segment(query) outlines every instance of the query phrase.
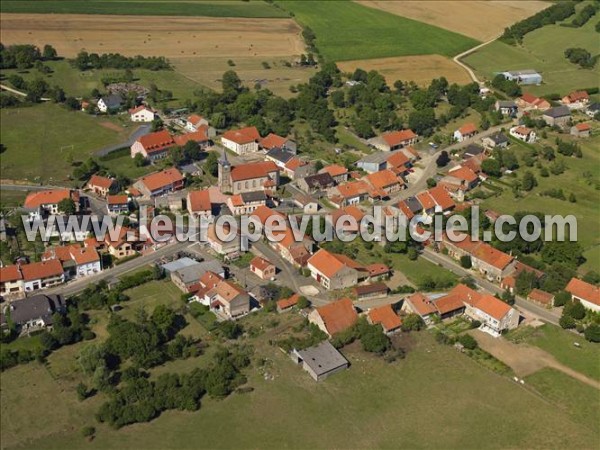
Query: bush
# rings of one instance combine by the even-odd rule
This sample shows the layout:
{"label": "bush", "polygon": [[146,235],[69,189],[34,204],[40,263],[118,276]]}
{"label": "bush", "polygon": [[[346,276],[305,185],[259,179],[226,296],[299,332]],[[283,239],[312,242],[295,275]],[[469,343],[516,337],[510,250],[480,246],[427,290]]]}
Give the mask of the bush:
{"label": "bush", "polygon": [[559,320],[559,325],[564,329],[574,329],[576,324],[575,321],[572,317],[567,315],[563,315]]}
{"label": "bush", "polygon": [[95,435],[96,429],[92,426],[86,426],[82,428],[81,432],[83,437],[91,437]]}
{"label": "bush", "polygon": [[561,291],[555,295],[554,302],[554,306],[557,307],[564,306],[566,303],[571,301],[571,294],[565,291]]}
{"label": "bush", "polygon": [[471,320],[470,327],[472,329],[476,329],[480,327],[481,326],[481,322],[477,320],[473,320],[472,322]]}
{"label": "bush", "polygon": [[409,314],[404,317],[402,324],[402,331],[418,331],[424,328],[425,324],[422,318],[417,314]]}
{"label": "bush", "polygon": [[473,350],[477,348],[478,344],[476,340],[471,335],[467,334],[463,334],[458,338],[458,342],[464,346],[464,348],[468,349],[469,350]]}
{"label": "bush", "polygon": [[470,255],[463,255],[462,257],[461,255],[460,261],[461,267],[466,268],[464,269],[469,269],[472,267],[472,263]]}
{"label": "bush", "polygon": [[596,324],[592,324],[587,327],[584,332],[585,339],[591,342],[595,342],[596,343],[600,342],[600,325]]}

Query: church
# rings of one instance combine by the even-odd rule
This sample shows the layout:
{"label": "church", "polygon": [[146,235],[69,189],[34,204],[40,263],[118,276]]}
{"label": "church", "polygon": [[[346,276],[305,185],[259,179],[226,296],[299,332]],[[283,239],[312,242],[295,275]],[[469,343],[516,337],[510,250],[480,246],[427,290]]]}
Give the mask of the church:
{"label": "church", "polygon": [[259,191],[273,192],[279,185],[279,169],[275,163],[271,161],[263,161],[234,166],[228,161],[225,150],[222,157],[218,163],[218,184],[219,188],[223,194],[236,194]]}

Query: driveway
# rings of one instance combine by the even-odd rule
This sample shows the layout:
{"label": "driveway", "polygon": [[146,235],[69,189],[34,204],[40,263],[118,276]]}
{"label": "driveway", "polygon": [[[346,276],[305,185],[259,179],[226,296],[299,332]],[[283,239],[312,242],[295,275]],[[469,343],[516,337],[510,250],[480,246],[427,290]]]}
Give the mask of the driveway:
{"label": "driveway", "polygon": [[130,135],[127,141],[117,144],[110,145],[102,148],[94,152],[96,156],[100,157],[105,156],[112,152],[120,149],[125,147],[129,147],[140,137],[150,133],[151,129],[151,124],[142,124],[133,131]]}

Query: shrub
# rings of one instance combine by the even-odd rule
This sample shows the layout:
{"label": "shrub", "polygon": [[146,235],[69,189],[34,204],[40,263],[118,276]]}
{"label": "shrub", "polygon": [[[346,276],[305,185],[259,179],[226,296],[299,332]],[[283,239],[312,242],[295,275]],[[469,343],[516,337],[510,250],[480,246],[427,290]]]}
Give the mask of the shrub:
{"label": "shrub", "polygon": [[473,350],[477,348],[478,344],[476,340],[471,335],[467,334],[463,334],[458,338],[458,342],[464,346],[464,348],[468,349],[469,350]]}
{"label": "shrub", "polygon": [[418,331],[424,328],[425,324],[422,318],[417,314],[409,314],[403,319],[402,328],[403,331]]}
{"label": "shrub", "polygon": [[600,342],[600,325],[596,324],[592,324],[587,327],[584,332],[584,337],[585,335],[586,340],[597,343]]}

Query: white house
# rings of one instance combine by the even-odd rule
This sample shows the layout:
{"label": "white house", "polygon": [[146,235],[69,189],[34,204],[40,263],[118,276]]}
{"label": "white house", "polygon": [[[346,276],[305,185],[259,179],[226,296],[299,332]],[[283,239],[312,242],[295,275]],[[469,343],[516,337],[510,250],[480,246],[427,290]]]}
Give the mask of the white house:
{"label": "white house", "polygon": [[226,131],[221,138],[221,142],[223,146],[239,155],[243,155],[257,152],[259,148],[260,135],[256,127],[247,127],[242,129]]}
{"label": "white house", "polygon": [[467,123],[454,132],[454,137],[459,143],[467,139],[476,135],[478,131],[476,126],[472,123]]}
{"label": "white house", "polygon": [[129,109],[130,120],[133,122],[152,122],[156,116],[155,112],[151,109],[144,105],[141,105],[135,108]]}
{"label": "white house", "polygon": [[50,261],[45,261],[33,263],[21,266],[21,271],[23,278],[25,292],[30,292],[41,289],[52,287],[61,284],[65,281],[65,276],[63,268],[59,260],[48,260]]}
{"label": "white house", "polygon": [[192,114],[186,119],[184,128],[189,131],[192,132],[198,131],[202,126],[208,126],[209,122],[203,117],[195,114]]}
{"label": "white house", "polygon": [[534,143],[536,140],[536,133],[534,130],[524,126],[517,126],[510,129],[509,134],[514,137],[527,143]]}
{"label": "white house", "polygon": [[121,96],[117,94],[110,94],[112,95],[105,96],[99,99],[97,105],[98,108],[101,112],[106,113],[111,111],[115,111],[121,108],[123,100]]}
{"label": "white house", "polygon": [[576,278],[572,278],[566,287],[565,290],[571,294],[573,298],[579,300],[585,308],[596,312],[600,312],[600,288],[598,287]]}

